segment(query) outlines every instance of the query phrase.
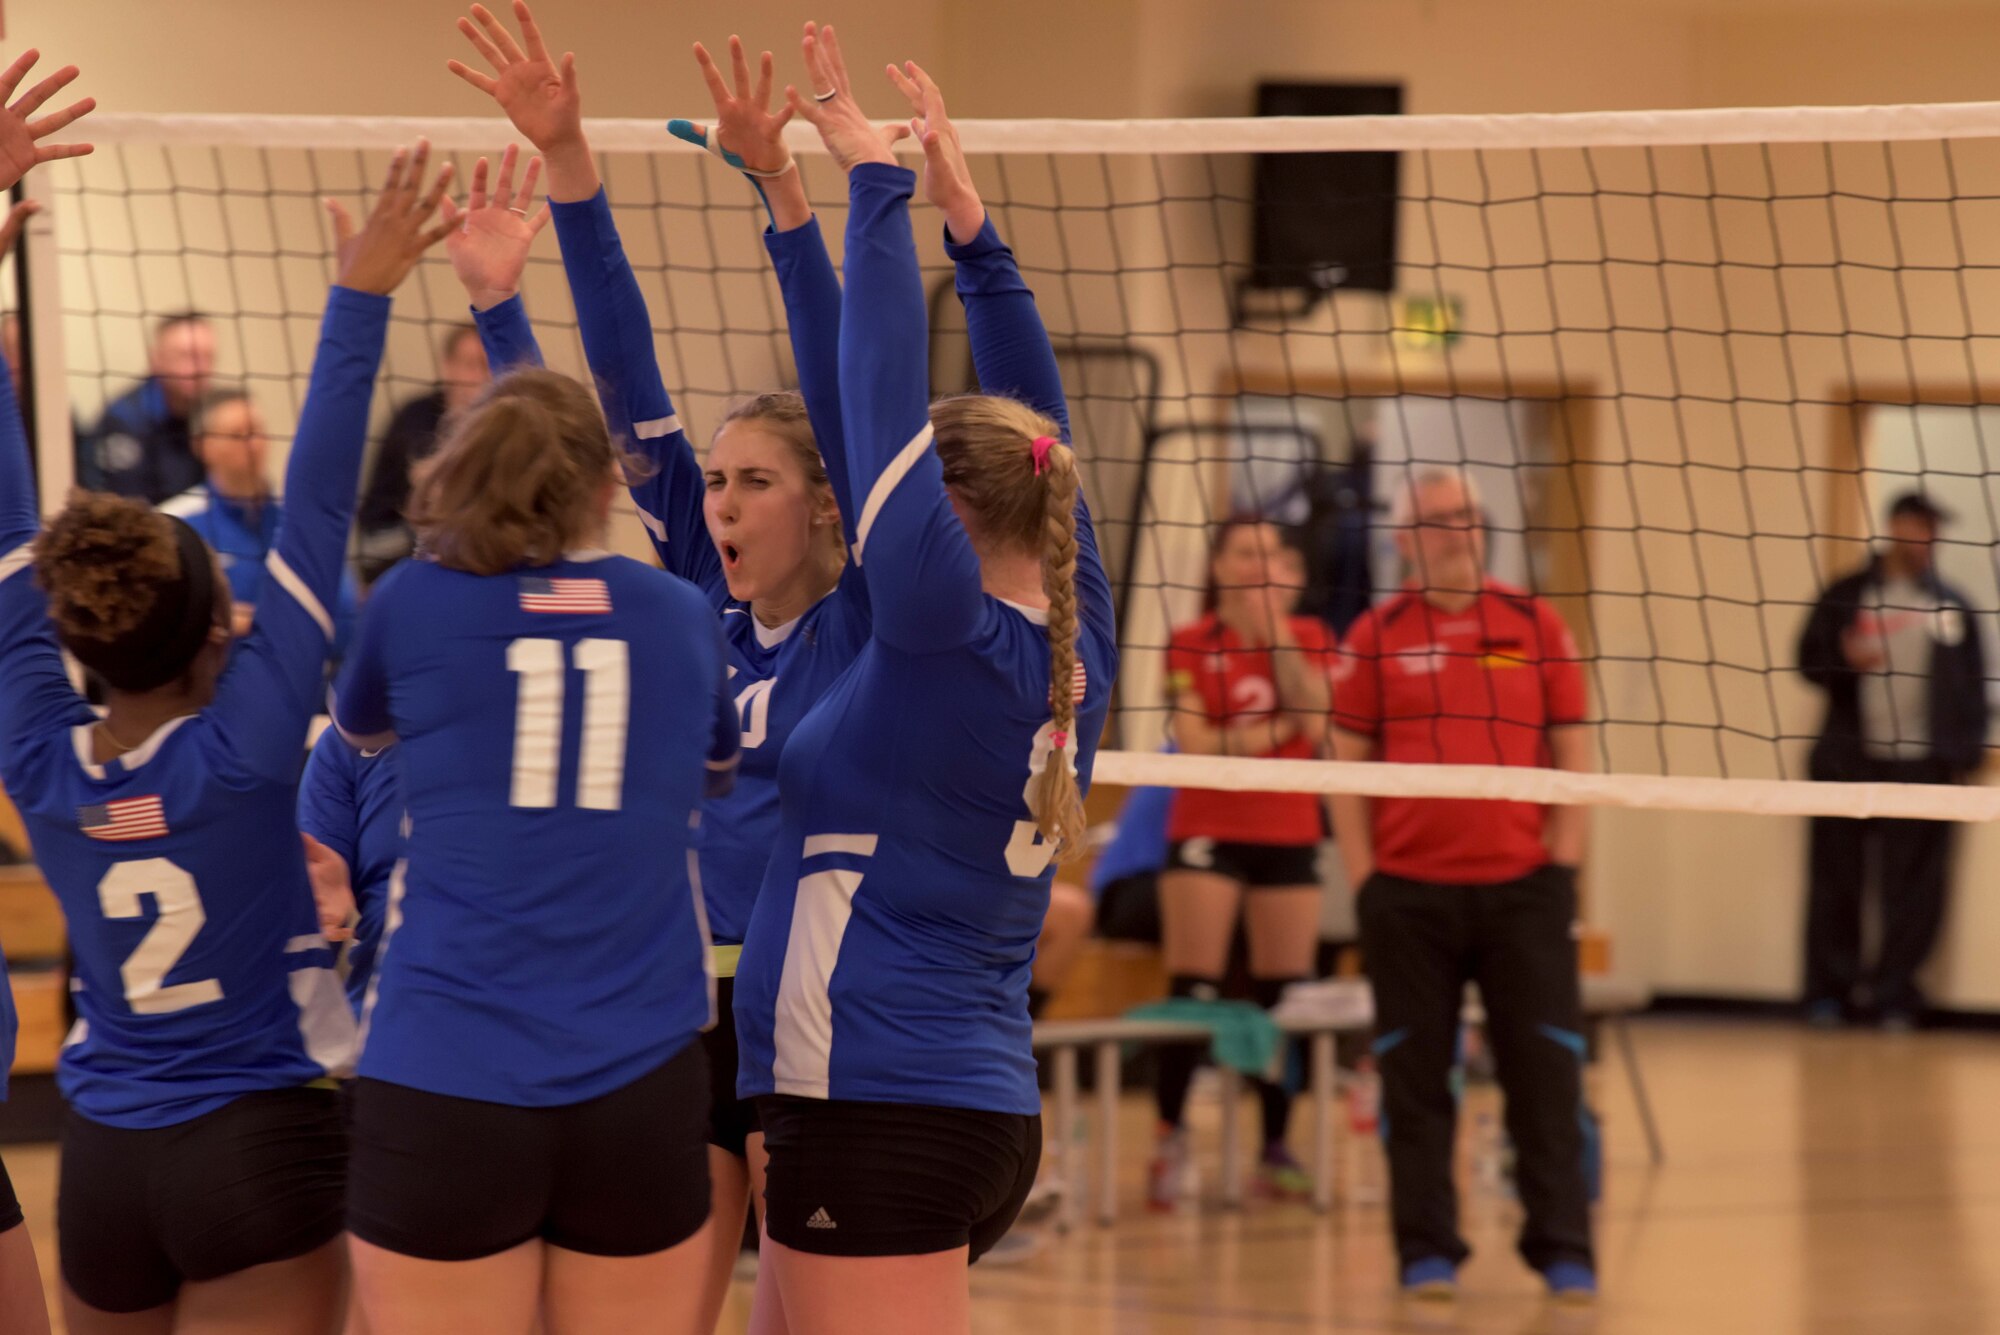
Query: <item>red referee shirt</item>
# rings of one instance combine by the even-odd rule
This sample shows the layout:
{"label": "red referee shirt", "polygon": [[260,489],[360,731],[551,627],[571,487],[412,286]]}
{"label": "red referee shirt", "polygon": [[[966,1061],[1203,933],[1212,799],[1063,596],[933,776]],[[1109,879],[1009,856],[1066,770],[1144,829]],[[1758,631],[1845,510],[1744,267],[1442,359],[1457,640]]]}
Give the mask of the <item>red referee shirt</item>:
{"label": "red referee shirt", "polygon": [[[1586,721],[1586,692],[1574,639],[1549,605],[1519,589],[1488,578],[1481,594],[1463,611],[1447,614],[1409,590],[1373,607],[1349,628],[1335,673],[1334,706],[1336,726],[1375,739],[1377,759],[1393,762],[1549,767],[1548,727]],[[1483,800],[1382,798],[1371,803],[1375,865],[1392,875],[1434,883],[1490,884],[1522,877],[1548,862],[1542,835],[1546,808],[1536,804]]]}
{"label": "red referee shirt", "polygon": [[[1247,646],[1212,613],[1172,635],[1168,652],[1169,687],[1174,701],[1187,692],[1199,694],[1207,723],[1219,728],[1278,716],[1278,700],[1270,649]],[[1184,788],[1177,791],[1169,811],[1168,838],[1173,842],[1200,837],[1226,842],[1290,846],[1317,844],[1326,834],[1318,795],[1220,791]],[[1337,663],[1337,647],[1331,630],[1315,617],[1293,616],[1287,620],[1300,648],[1330,677]],[[1313,742],[1301,735],[1260,755],[1308,759],[1314,755]]]}

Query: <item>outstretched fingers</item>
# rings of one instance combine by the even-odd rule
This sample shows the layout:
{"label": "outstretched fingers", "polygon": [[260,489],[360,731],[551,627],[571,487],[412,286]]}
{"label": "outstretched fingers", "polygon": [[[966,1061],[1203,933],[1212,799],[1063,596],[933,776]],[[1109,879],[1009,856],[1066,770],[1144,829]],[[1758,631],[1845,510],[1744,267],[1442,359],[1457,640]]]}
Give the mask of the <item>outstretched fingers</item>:
{"label": "outstretched fingers", "polygon": [[456,25],[461,33],[465,35],[496,72],[504,71],[508,63],[500,50],[472,19],[461,16]]}
{"label": "outstretched fingers", "polygon": [[513,11],[517,23],[521,30],[522,40],[525,44],[527,57],[536,62],[550,63],[550,55],[540,30],[525,0],[514,0]]}
{"label": "outstretched fingers", "polygon": [[820,29],[819,37],[828,70],[832,77],[832,82],[829,86],[835,88],[842,93],[851,93],[851,85],[834,27],[829,23]]}
{"label": "outstretched fingers", "polygon": [[746,100],[750,97],[751,89],[750,76],[746,53],[739,36],[732,35],[729,40],[729,45],[734,83],[734,94],[740,100]]}
{"label": "outstretched fingers", "polygon": [[31,115],[59,91],[77,78],[80,71],[75,65],[64,67],[36,84],[11,105],[10,110],[24,119]]}
{"label": "outstretched fingers", "polygon": [[96,103],[94,97],[87,97],[63,109],[29,123],[27,128],[31,138],[40,139],[59,131],[95,109]]}
{"label": "outstretched fingers", "polygon": [[447,69],[483,93],[491,96],[497,91],[498,81],[493,77],[472,69],[456,59],[447,60]]}
{"label": "outstretched fingers", "polygon": [[698,64],[716,106],[719,111],[733,100],[720,71],[713,58],[702,43],[696,42],[693,47]]}
{"label": "outstretched fingers", "polygon": [[493,206],[510,209],[514,204],[513,192],[514,176],[519,154],[518,146],[510,143],[503,153],[492,199]]}
{"label": "outstretched fingers", "polygon": [[526,55],[504,24],[483,5],[473,4],[471,14],[508,65],[526,60]]}
{"label": "outstretched fingers", "polygon": [[487,195],[490,165],[487,157],[481,156],[475,163],[470,181],[467,205],[468,212],[475,212],[487,206]]}
{"label": "outstretched fingers", "polygon": [[0,103],[12,98],[21,81],[39,59],[39,50],[30,48],[21,53],[4,71],[0,71]]}
{"label": "outstretched fingers", "polygon": [[[534,155],[529,158],[523,177],[520,189],[515,198],[515,207],[524,213],[536,198],[536,189],[543,166],[543,158],[539,155]],[[546,213],[546,203],[543,209]]]}

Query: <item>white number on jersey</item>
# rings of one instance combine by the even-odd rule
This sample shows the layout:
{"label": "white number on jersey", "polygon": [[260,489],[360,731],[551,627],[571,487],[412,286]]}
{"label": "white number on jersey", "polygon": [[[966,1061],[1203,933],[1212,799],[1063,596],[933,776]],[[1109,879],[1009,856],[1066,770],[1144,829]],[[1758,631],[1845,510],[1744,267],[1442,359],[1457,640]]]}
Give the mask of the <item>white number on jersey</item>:
{"label": "white number on jersey", "polygon": [[143,917],[142,897],[152,895],[159,915],[139,945],[121,967],[127,1003],[135,1014],[164,1014],[223,999],[221,983],[213,978],[164,986],[164,977],[174,968],[206,921],[197,885],[190,874],[166,858],[152,858],[113,864],[97,886],[101,908],[107,918],[125,920]]}
{"label": "white number on jersey", "polygon": [[776,677],[749,685],[734,698],[740,717],[740,748],[745,751],[759,748],[767,738],[772,691],[776,683]]}
{"label": "white number on jersey", "polygon": [[[1012,875],[1025,878],[1038,876],[1047,868],[1055,853],[1054,845],[1045,840],[1036,821],[1031,818],[1015,822],[1006,851],[1006,862]],[[1050,721],[1043,724],[1036,732],[1031,749],[1028,784],[1024,787],[1024,801],[1031,802],[1036,779],[1051,759],[1051,740],[1054,724]],[[1060,763],[1070,763],[1071,751],[1066,748]]]}
{"label": "white number on jersey", "polygon": [[[564,645],[558,639],[522,638],[509,643],[507,668],[519,676],[510,805],[544,809],[555,807],[560,765],[565,669]],[[586,676],[577,806],[592,810],[620,810],[627,745],[629,706],[629,659],[627,643],[619,640],[585,639],[574,645],[574,664]]]}

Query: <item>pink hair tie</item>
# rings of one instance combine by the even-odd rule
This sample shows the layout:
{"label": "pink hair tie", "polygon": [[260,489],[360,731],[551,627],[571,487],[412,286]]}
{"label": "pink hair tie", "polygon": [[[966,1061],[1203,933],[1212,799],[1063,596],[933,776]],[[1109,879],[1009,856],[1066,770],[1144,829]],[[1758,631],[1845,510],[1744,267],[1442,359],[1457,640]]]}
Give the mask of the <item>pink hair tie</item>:
{"label": "pink hair tie", "polygon": [[1046,469],[1050,451],[1058,442],[1052,437],[1044,435],[1034,438],[1031,444],[1031,457],[1035,476],[1041,476]]}
{"label": "pink hair tie", "polygon": [[1069,734],[1065,731],[1058,730],[1051,733],[1050,741],[1052,750],[1062,750],[1066,745]]}

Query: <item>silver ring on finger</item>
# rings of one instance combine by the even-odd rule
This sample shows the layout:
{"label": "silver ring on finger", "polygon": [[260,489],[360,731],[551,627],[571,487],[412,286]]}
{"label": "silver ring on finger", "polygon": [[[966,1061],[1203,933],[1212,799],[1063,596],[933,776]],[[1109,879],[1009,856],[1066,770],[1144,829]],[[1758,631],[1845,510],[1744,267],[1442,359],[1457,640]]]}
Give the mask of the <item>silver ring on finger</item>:
{"label": "silver ring on finger", "polygon": [[510,207],[508,211],[525,218],[528,214],[528,209],[520,207]]}
{"label": "silver ring on finger", "polygon": [[827,102],[838,96],[839,92],[838,87],[824,92],[815,91],[813,94],[815,101],[822,103]]}

